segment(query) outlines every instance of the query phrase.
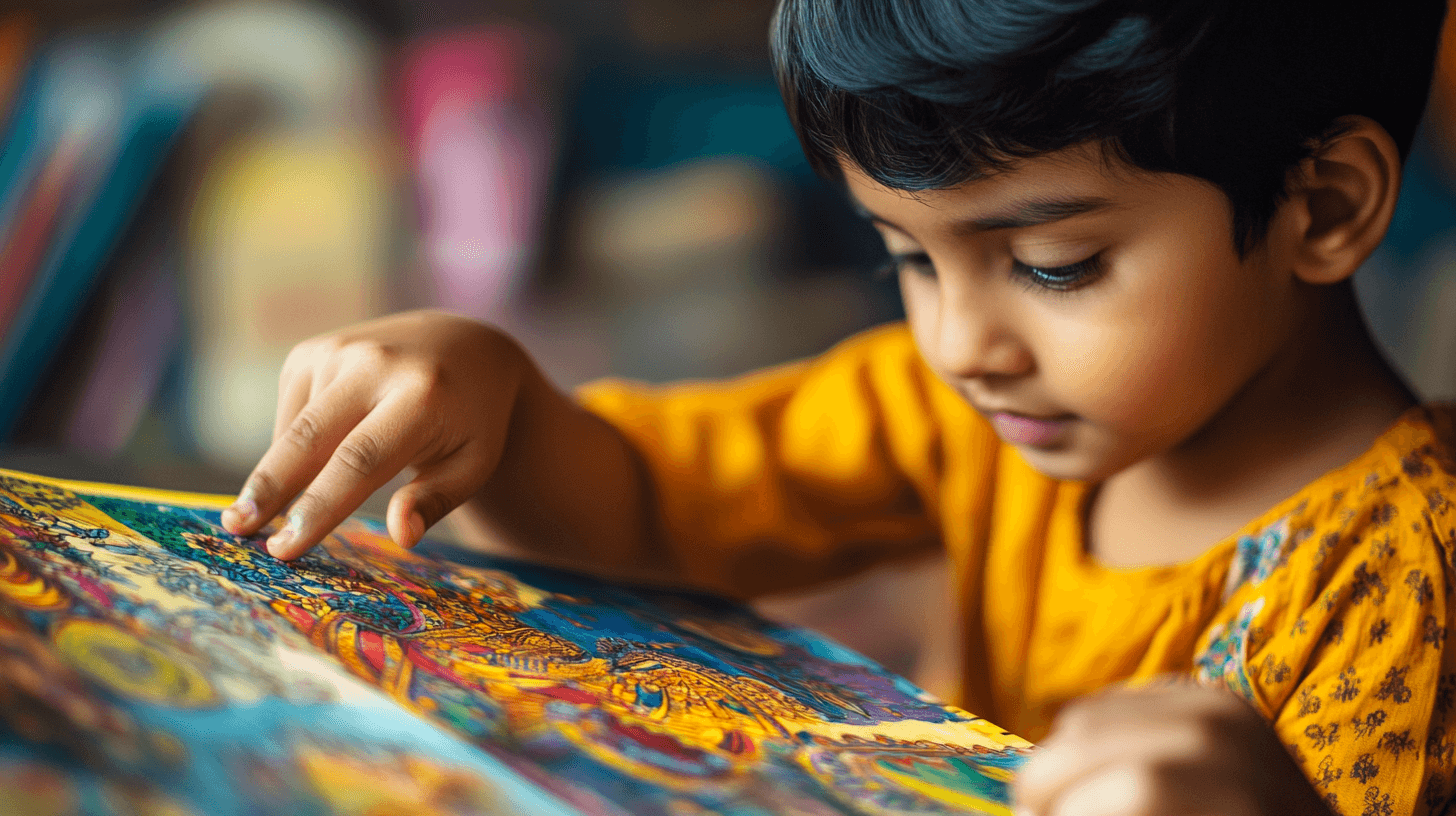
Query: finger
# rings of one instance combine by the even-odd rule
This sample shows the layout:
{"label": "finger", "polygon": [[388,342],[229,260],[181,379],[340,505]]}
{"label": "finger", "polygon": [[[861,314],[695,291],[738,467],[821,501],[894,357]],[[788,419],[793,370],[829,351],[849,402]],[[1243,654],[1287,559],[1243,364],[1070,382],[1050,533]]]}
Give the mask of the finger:
{"label": "finger", "polygon": [[1211,816],[1215,814],[1269,812],[1258,807],[1246,790],[1228,786],[1227,781],[1203,768],[1188,764],[1158,764],[1142,762],[1113,765],[1081,779],[1055,801],[1047,812],[1047,816]]}
{"label": "finger", "polygon": [[417,420],[418,404],[400,396],[381,403],[340,441],[322,468],[289,510],[287,525],[267,540],[268,551],[277,558],[290,560],[303,554],[343,521],[375,491],[407,466],[420,452],[419,442],[410,438],[406,431]]}
{"label": "finger", "polygon": [[1160,801],[1157,781],[1145,767],[1118,765],[1104,769],[1100,772],[1080,779],[1068,790],[1060,794],[1045,812],[1049,816],[1172,816],[1172,812],[1164,809],[1168,803]]}
{"label": "finger", "polygon": [[1154,764],[1187,760],[1207,750],[1208,746],[1201,744],[1198,731],[1159,719],[1135,718],[1100,718],[1096,712],[1083,709],[1068,712],[1041,747],[1019,770],[1013,783],[1013,791],[1018,808],[1039,816],[1050,813],[1052,804],[1084,780],[1104,773],[1111,767],[1133,763]]}
{"label": "finger", "polygon": [[428,529],[469,498],[483,483],[487,475],[473,447],[468,445],[459,451],[443,459],[437,465],[422,469],[414,479],[394,493],[387,509],[386,520],[391,536],[401,547],[408,548],[416,545]]}
{"label": "finger", "polygon": [[251,535],[280,512],[324,467],[335,449],[354,427],[366,417],[373,406],[362,383],[342,382],[324,389],[293,417],[283,434],[273,442],[249,477],[234,504],[223,512],[223,527],[235,535]]}
{"label": "finger", "polygon": [[1012,781],[1012,796],[1018,816],[1049,816],[1057,802],[1082,779],[1096,773],[1112,761],[1111,757],[1090,755],[1076,745],[1058,745],[1044,744],[1020,767]]}
{"label": "finger", "polygon": [[272,439],[276,442],[286,430],[293,419],[307,404],[311,398],[314,382],[314,375],[311,369],[293,376],[289,376],[281,382],[276,410]]}

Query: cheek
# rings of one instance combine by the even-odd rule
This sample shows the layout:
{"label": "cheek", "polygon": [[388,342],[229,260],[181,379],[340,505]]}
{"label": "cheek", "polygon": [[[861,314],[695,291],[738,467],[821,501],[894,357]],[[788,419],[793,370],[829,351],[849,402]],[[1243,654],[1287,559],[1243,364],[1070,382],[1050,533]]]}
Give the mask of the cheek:
{"label": "cheek", "polygon": [[1197,258],[1172,259],[1095,302],[1075,319],[1058,320],[1055,341],[1059,348],[1043,365],[1059,391],[1078,406],[1071,409],[1108,425],[1160,436],[1188,432],[1216,412],[1256,370],[1266,337],[1259,324],[1268,324],[1264,315],[1248,311],[1261,308],[1259,293],[1250,286],[1249,273],[1233,263],[1189,272]]}
{"label": "cheek", "polygon": [[1173,420],[1171,408],[1194,400],[1207,373],[1200,356],[1206,345],[1194,327],[1166,317],[1137,316],[1136,320],[1096,325],[1081,324],[1060,336],[1061,353],[1044,363],[1043,370],[1056,389],[1068,396],[1075,412],[1112,426],[1146,425],[1161,418]]}

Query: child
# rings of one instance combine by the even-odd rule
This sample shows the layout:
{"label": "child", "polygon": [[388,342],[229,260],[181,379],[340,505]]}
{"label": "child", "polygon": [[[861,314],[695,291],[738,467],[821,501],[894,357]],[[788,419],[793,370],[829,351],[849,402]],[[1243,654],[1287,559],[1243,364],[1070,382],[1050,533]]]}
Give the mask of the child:
{"label": "child", "polygon": [[[298,496],[269,550],[295,559],[393,474],[411,466],[418,476],[392,497],[387,523],[405,547],[456,505],[486,534],[609,574],[651,576],[743,596],[800,586],[943,545],[954,568],[965,652],[961,705],[1043,745],[1016,781],[1017,807],[1030,814],[1398,814],[1439,812],[1450,803],[1456,765],[1456,653],[1447,640],[1456,531],[1456,413],[1417,402],[1371,343],[1348,279],[1382,238],[1396,203],[1400,166],[1424,104],[1444,3],[1194,2],[919,0],[782,0],[774,31],[775,62],[789,110],[812,162],[849,194],[882,234],[897,267],[909,321],[851,339],[820,358],[730,381],[652,388],[608,381],[569,399],[552,389],[515,343],[488,327],[433,312],[394,316],[299,345],[283,370],[276,439],[225,518],[230,530],[249,535]],[[1174,674],[1197,682],[1145,682]]]}

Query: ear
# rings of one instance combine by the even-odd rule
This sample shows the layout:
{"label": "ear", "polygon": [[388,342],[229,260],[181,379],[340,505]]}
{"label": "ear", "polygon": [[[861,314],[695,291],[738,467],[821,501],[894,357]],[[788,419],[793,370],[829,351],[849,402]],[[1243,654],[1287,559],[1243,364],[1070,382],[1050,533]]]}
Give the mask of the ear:
{"label": "ear", "polygon": [[1386,130],[1373,120],[1361,115],[1339,119],[1340,134],[1324,143],[1318,153],[1302,162],[1290,177],[1287,196],[1276,213],[1277,229],[1282,233],[1292,270],[1298,278],[1309,284],[1332,284],[1349,278],[1381,242],[1390,223],[1398,196],[1401,166],[1398,148]]}

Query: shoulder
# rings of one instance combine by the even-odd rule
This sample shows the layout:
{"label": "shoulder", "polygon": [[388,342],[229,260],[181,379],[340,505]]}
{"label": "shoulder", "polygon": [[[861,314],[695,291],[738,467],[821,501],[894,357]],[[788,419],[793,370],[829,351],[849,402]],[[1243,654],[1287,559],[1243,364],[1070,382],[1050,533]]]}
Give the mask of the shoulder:
{"label": "shoulder", "polygon": [[1360,459],[1325,489],[1312,492],[1307,512],[1290,517],[1291,535],[1305,539],[1293,549],[1287,584],[1298,583],[1296,572],[1307,572],[1307,591],[1297,596],[1332,612],[1363,607],[1367,598],[1385,599],[1385,593],[1396,589],[1424,603],[1451,592],[1456,549],[1456,420],[1456,412],[1441,406],[1422,406],[1407,413]]}
{"label": "shoulder", "polygon": [[1440,652],[1455,604],[1450,603],[1456,568],[1456,434],[1456,413],[1447,407],[1427,406],[1410,410],[1360,458],[1314,482],[1265,522],[1236,540],[1224,589],[1225,607],[1209,641],[1222,639],[1226,651],[1231,633],[1241,633],[1244,658],[1225,679],[1270,713],[1280,708],[1301,679],[1322,673],[1321,664],[1337,673],[1360,661],[1398,661],[1428,648]]}
{"label": "shoulder", "polygon": [[1231,559],[1225,595],[1268,595],[1277,588],[1285,607],[1357,605],[1371,590],[1406,568],[1425,567],[1437,578],[1450,570],[1456,539],[1456,439],[1448,430],[1456,427],[1456,412],[1440,406],[1421,406],[1406,413],[1361,456],[1344,467],[1323,476],[1271,513],[1267,522],[1238,537]]}

